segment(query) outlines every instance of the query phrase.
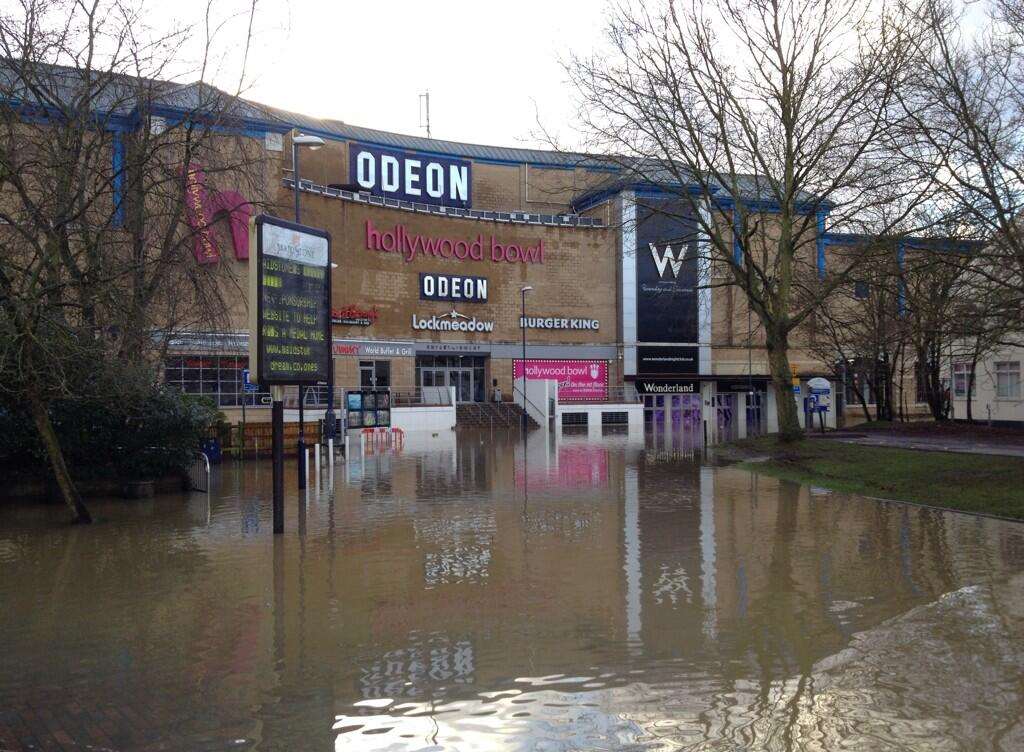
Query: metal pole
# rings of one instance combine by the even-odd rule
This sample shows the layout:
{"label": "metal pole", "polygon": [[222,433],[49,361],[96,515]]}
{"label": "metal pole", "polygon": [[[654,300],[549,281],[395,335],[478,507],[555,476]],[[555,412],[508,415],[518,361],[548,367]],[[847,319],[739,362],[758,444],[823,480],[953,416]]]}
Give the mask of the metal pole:
{"label": "metal pole", "polygon": [[298,477],[298,488],[301,490],[306,488],[306,469],[305,464],[306,446],[304,438],[304,394],[305,388],[300,385],[298,390],[299,398],[299,429],[297,445]]}
{"label": "metal pole", "polygon": [[522,316],[521,320],[522,340],[523,386],[522,384],[523,394],[523,412],[521,418],[521,423],[522,431],[525,432],[527,428],[526,401],[527,366],[526,355],[526,314],[525,303],[526,289],[521,289],[522,307]]}
{"label": "metal pole", "polygon": [[[298,489],[305,489],[306,485],[305,462],[304,420],[304,389],[300,384],[299,389],[299,430],[297,446],[297,463]],[[294,142],[293,136],[292,149],[294,189],[294,219],[297,225],[301,223],[300,202],[299,146]]]}
{"label": "metal pole", "polygon": [[283,458],[284,442],[283,387],[278,386],[272,386],[272,446],[273,480],[273,531],[275,535],[284,533],[284,509]]}
{"label": "metal pole", "polygon": [[296,223],[300,224],[300,185],[299,162],[299,146],[293,141],[292,145],[293,167],[294,191],[294,218]]}

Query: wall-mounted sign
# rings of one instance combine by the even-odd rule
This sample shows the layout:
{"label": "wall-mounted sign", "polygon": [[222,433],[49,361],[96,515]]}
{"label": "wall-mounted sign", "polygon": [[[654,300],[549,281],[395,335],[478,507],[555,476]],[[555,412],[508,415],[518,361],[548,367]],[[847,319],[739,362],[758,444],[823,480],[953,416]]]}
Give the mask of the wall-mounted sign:
{"label": "wall-mounted sign", "polygon": [[257,334],[250,339],[250,364],[255,370],[259,385],[304,384],[326,381],[331,359],[330,310],[330,235],[324,231],[263,215],[255,219],[254,248],[250,258],[250,299],[256,303],[251,307],[250,331]]}
{"label": "wall-mounted sign", "polygon": [[481,332],[492,332],[494,326],[493,321],[483,321],[476,318],[467,316],[454,310],[447,313],[427,318],[412,314],[412,326],[413,330],[436,331]]}
{"label": "wall-mounted sign", "polygon": [[472,163],[465,160],[406,153],[352,142],[349,149],[349,172],[350,182],[373,194],[406,201],[466,208],[471,207],[471,189]]}
{"label": "wall-mounted sign", "polygon": [[[525,377],[530,380],[554,380],[558,382],[558,399],[564,401],[603,400],[607,398],[608,390],[608,362],[601,360],[545,360],[529,359],[525,361]],[[524,375],[524,361],[517,359],[513,362],[513,379],[521,379]]]}
{"label": "wall-mounted sign", "polygon": [[185,184],[185,215],[194,238],[194,256],[200,264],[214,263],[220,259],[220,253],[213,227],[216,218],[222,213],[226,215],[236,260],[247,260],[249,255],[249,220],[253,213],[252,205],[237,191],[209,191],[205,182],[205,173],[201,165],[193,162],[183,169]]}
{"label": "wall-mounted sign", "polygon": [[408,344],[381,342],[367,340],[354,342],[335,342],[332,349],[334,355],[342,355],[368,357],[403,357],[412,356],[415,351],[412,345]]}
{"label": "wall-mounted sign", "polygon": [[719,392],[739,392],[758,391],[762,392],[766,390],[766,379],[763,377],[757,377],[750,379],[740,376],[735,376],[728,379],[716,379],[716,390]]}
{"label": "wall-mounted sign", "polygon": [[426,300],[437,300],[459,302],[486,302],[488,295],[488,280],[482,277],[423,273],[419,273],[419,284],[420,298]]}
{"label": "wall-mounted sign", "polygon": [[690,375],[699,373],[699,348],[694,346],[684,347],[658,346],[639,346],[637,350],[638,381],[641,375]]}
{"label": "wall-mounted sign", "polygon": [[545,244],[542,238],[534,246],[525,246],[514,243],[500,242],[493,234],[486,237],[482,234],[466,239],[428,235],[411,232],[400,222],[389,229],[378,229],[370,219],[365,221],[366,249],[375,251],[400,254],[407,263],[413,261],[419,255],[442,259],[463,261],[467,260],[480,261],[488,260],[494,263],[544,263]]}
{"label": "wall-mounted sign", "polygon": [[331,311],[331,317],[332,323],[345,325],[368,326],[372,325],[378,319],[379,314],[376,308],[368,309],[363,309],[354,305],[350,305],[342,308],[333,308]]}
{"label": "wall-mounted sign", "polygon": [[685,201],[645,200],[637,204],[636,246],[635,250],[637,289],[637,341],[644,342],[694,343],[698,341],[698,291],[697,226],[690,207]]}
{"label": "wall-mounted sign", "polygon": [[600,326],[599,320],[586,318],[533,317],[521,317],[519,319],[519,328],[545,329],[598,330]]}
{"label": "wall-mounted sign", "polygon": [[635,384],[637,391],[641,394],[700,394],[700,381],[692,379],[649,379],[637,378]]}

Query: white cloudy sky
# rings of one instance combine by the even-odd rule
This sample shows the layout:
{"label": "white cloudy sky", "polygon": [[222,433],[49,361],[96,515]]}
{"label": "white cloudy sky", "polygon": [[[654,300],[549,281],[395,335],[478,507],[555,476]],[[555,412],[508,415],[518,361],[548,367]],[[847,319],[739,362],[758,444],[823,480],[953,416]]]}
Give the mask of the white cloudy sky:
{"label": "white cloudy sky", "polygon": [[[601,41],[603,0],[518,0],[514,3],[485,0],[409,1],[259,0],[257,33],[249,61],[246,97],[296,111],[397,132],[420,133],[418,94],[430,90],[432,135],[436,138],[505,145],[536,145],[537,115],[569,145],[565,124],[572,121],[572,108],[560,60],[571,51],[592,51]],[[206,0],[177,0],[155,4],[150,0],[150,23],[201,17]],[[237,85],[238,50],[233,49],[221,73],[210,78],[227,89]],[[219,10],[245,10],[249,0],[220,0]],[[244,39],[244,28],[237,22],[220,39]]]}
{"label": "white cloudy sky", "polygon": [[[220,28],[213,45],[220,67],[206,78],[229,91],[237,91],[251,5],[256,3],[257,19],[247,60],[243,96],[278,107],[380,129],[421,135],[419,94],[429,89],[433,137],[499,145],[546,146],[537,118],[563,148],[579,147],[580,139],[572,130],[574,103],[561,62],[572,53],[585,55],[601,49],[608,0],[345,0],[140,0],[146,6],[146,19],[154,29],[194,23],[200,33],[207,3],[212,4],[214,24]],[[967,1],[966,31],[983,17],[983,4]],[[198,32],[181,53],[194,61],[203,45]],[[186,69],[181,78],[195,77]]]}

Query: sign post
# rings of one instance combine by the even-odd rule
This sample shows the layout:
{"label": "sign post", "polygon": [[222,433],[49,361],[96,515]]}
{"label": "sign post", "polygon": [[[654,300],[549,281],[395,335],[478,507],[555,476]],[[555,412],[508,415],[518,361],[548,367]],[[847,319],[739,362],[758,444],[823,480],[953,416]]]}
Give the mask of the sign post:
{"label": "sign post", "polygon": [[285,384],[303,387],[327,380],[331,357],[330,304],[330,237],[327,232],[265,215],[254,218],[250,234],[250,367],[255,370],[258,384],[270,386],[272,391],[273,525],[275,534],[284,533],[283,497],[283,456],[284,452],[283,395]]}

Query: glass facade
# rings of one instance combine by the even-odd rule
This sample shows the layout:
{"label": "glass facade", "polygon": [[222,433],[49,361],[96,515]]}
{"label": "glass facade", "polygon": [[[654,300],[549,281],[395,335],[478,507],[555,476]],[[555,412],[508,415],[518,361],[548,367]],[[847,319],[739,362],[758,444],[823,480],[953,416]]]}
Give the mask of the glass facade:
{"label": "glass facade", "polygon": [[456,387],[456,402],[485,402],[488,391],[486,380],[486,356],[466,355],[418,355],[415,362],[416,384],[421,387]]}
{"label": "glass facade", "polygon": [[165,362],[165,383],[188,394],[209,396],[220,407],[240,407],[244,401],[247,406],[262,405],[261,399],[266,393],[244,393],[242,371],[248,367],[248,358],[244,356],[209,356],[186,355],[168,357]]}

